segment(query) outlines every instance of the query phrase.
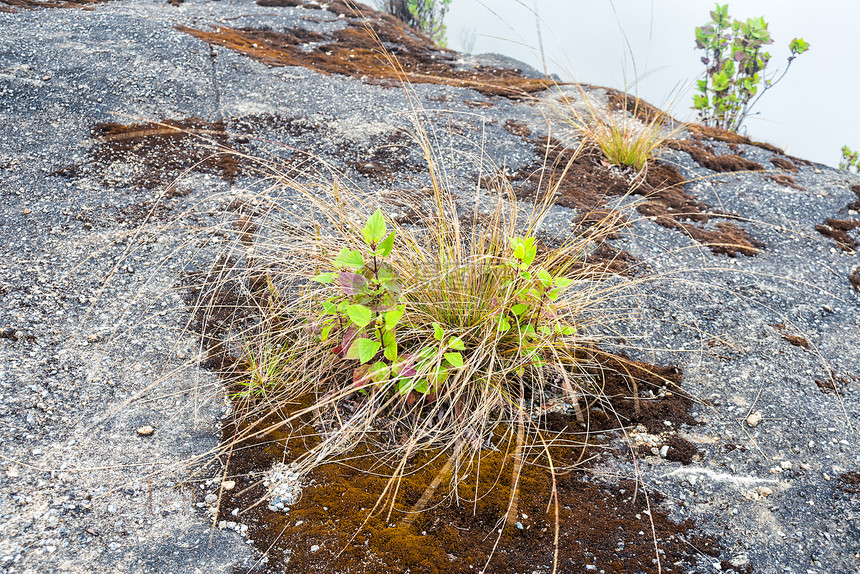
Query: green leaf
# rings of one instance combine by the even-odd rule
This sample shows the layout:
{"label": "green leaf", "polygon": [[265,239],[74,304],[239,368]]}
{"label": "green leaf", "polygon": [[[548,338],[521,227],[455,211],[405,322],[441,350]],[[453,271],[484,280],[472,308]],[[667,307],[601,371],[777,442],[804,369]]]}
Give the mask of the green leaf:
{"label": "green leaf", "polygon": [[384,346],[384,352],[385,358],[392,362],[396,360],[398,355],[398,349],[395,330],[391,329],[387,329],[382,332],[382,342]]}
{"label": "green leaf", "polygon": [[378,352],[381,347],[381,342],[365,338],[359,338],[356,342],[358,353],[358,357],[362,365],[363,364],[369,362]]}
{"label": "green leaf", "polygon": [[560,290],[558,289],[553,289],[547,293],[547,296],[550,301],[555,301],[559,298]]}
{"label": "green leaf", "polygon": [[572,326],[566,326],[562,328],[562,334],[564,335],[571,336],[575,334],[576,332],[576,328]]}
{"label": "green leaf", "polygon": [[337,304],[333,302],[334,301],[330,299],[322,302],[322,305],[324,314],[331,314],[336,313],[337,309]]}
{"label": "green leaf", "polygon": [[452,337],[449,341],[448,346],[452,349],[459,351],[465,351],[465,344],[460,337]]}
{"label": "green leaf", "polygon": [[385,236],[386,230],[386,224],[381,210],[377,209],[369,218],[363,230],[363,236],[367,245],[375,244],[379,244]]}
{"label": "green leaf", "polygon": [[325,342],[328,340],[330,332],[334,325],[335,324],[329,324],[323,328],[321,332],[320,337],[321,342]]}
{"label": "green leaf", "polygon": [[413,387],[414,390],[422,394],[426,394],[430,391],[430,386],[429,382],[426,378],[418,381]]}
{"label": "green leaf", "polygon": [[364,262],[361,253],[356,250],[351,250],[344,246],[341,251],[334,260],[334,264],[338,267],[346,267],[354,269],[360,269],[364,267]]}
{"label": "green leaf", "polygon": [[405,310],[405,305],[398,305],[397,308],[391,310],[384,313],[384,317],[386,329],[391,329],[395,328],[402,318],[404,314]]}
{"label": "green leaf", "polygon": [[437,341],[441,342],[444,336],[444,331],[438,322],[433,322],[432,325],[434,332],[434,337]]}
{"label": "green leaf", "polygon": [[509,331],[511,327],[510,323],[507,318],[503,315],[499,315],[497,323],[498,323],[498,328],[500,332],[504,332]]}
{"label": "green leaf", "polygon": [[524,304],[520,303],[516,304],[511,307],[511,311],[517,316],[521,316],[528,308],[528,306]]}
{"label": "green leaf", "polygon": [[802,54],[810,48],[810,44],[805,41],[801,38],[794,38],[789,45],[790,50],[794,54]]}
{"label": "green leaf", "polygon": [[358,304],[352,304],[347,306],[347,313],[349,318],[352,323],[360,328],[367,326],[372,320],[373,312],[366,306]]}
{"label": "green leaf", "polygon": [[384,355],[386,359],[393,362],[397,360],[398,356],[398,346],[396,340],[394,340],[389,343],[385,345],[384,351]]}
{"label": "green leaf", "polygon": [[316,276],[311,280],[319,283],[328,284],[332,282],[335,274],[330,272],[325,273],[321,273]]}
{"label": "green leaf", "polygon": [[444,357],[448,362],[452,366],[456,368],[462,367],[464,363],[461,353],[457,352],[451,352],[447,353],[444,353]]}
{"label": "green leaf", "polygon": [[555,286],[560,289],[563,289],[569,286],[573,283],[573,279],[562,277],[555,277],[554,282]]}
{"label": "green leaf", "polygon": [[370,367],[368,375],[374,382],[378,382],[383,381],[389,378],[390,372],[390,367],[383,362],[377,361]]}
{"label": "green leaf", "polygon": [[548,287],[552,284],[553,280],[550,274],[545,270],[541,268],[537,273],[538,278],[544,287]]}
{"label": "green leaf", "polygon": [[392,251],[395,237],[395,232],[392,232],[378,245],[377,250],[378,255],[384,257],[388,257]]}

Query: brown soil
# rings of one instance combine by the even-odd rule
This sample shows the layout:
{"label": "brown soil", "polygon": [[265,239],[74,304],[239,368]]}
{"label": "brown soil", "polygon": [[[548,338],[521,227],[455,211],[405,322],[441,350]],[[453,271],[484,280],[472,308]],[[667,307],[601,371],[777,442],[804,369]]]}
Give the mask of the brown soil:
{"label": "brown soil", "polygon": [[[397,483],[397,498],[379,498],[391,486],[392,462],[384,460],[376,447],[362,442],[341,461],[324,464],[312,472],[300,500],[286,514],[269,510],[261,501],[267,493],[258,476],[276,461],[291,461],[320,439],[310,426],[294,426],[292,431],[259,432],[281,421],[279,413],[253,423],[228,421],[223,429],[223,442],[230,445],[237,435],[255,437],[232,450],[225,474],[237,483],[235,489],[223,494],[220,520],[231,520],[231,509],[240,508],[239,520],[250,526],[249,537],[260,550],[268,552],[267,572],[375,573],[379,572],[462,573],[479,571],[491,554],[511,498],[512,446],[497,432],[496,450],[483,450],[477,463],[457,473],[462,477],[454,492],[443,485],[411,524],[405,518],[444,466],[448,456],[440,452],[421,453],[410,459],[403,477]],[[693,523],[674,524],[656,505],[660,498],[652,492],[649,510],[640,486],[626,480],[612,486],[592,480],[581,461],[597,453],[594,447],[550,447],[555,468],[580,468],[551,474],[541,453],[524,465],[518,481],[517,515],[504,530],[487,572],[524,574],[552,565],[556,519],[553,488],[555,482],[559,528],[559,572],[580,572],[590,563],[609,573],[658,572],[648,511],[652,519],[663,572],[685,572],[695,563],[696,547],[713,552],[714,541],[695,540],[689,533]],[[675,424],[693,421],[688,412],[690,401],[679,392],[680,374],[676,368],[650,365],[595,351],[588,360],[602,360],[606,397],[588,412],[591,431],[640,422],[652,432],[666,431],[666,419]],[[558,444],[581,444],[584,429],[575,417],[553,412],[542,421],[544,432]],[[690,461],[696,447],[677,437],[669,438],[671,460]],[[632,390],[636,381],[639,392],[660,390],[662,398],[643,400],[637,410]]]}
{"label": "brown soil", "polygon": [[764,171],[765,169],[762,165],[734,154],[722,155],[715,155],[711,147],[697,142],[693,140],[682,140],[671,140],[667,142],[667,147],[688,153],[694,160],[702,166],[714,171],[722,173],[727,172],[752,171]]}
{"label": "brown soil", "polygon": [[848,233],[856,229],[860,228],[860,220],[856,219],[847,220],[827,219],[824,224],[814,226],[816,231],[834,240],[837,247],[846,252],[855,252],[860,245],[860,241]]}
{"label": "brown soil", "polygon": [[860,211],[860,184],[854,184],[849,189],[854,192],[858,199],[847,205],[847,209],[851,210]]}
{"label": "brown soil", "polygon": [[839,482],[842,483],[842,490],[849,493],[860,493],[860,472],[847,472],[841,474],[838,478]]}
{"label": "brown soil", "polygon": [[[709,139],[719,141],[730,144],[741,144],[759,147],[766,150],[779,155],[785,155],[785,152],[781,149],[768,143],[758,142],[737,133],[715,127],[711,127],[700,124],[687,124],[687,128],[696,138],[703,139]],[[806,166],[811,164],[802,160]]]}
{"label": "brown soil", "polygon": [[785,324],[777,323],[772,325],[781,335],[783,340],[784,340],[795,346],[801,347],[811,351],[811,346],[807,339],[798,335],[794,335],[787,332],[787,328]]}
{"label": "brown soil", "polygon": [[826,394],[839,394],[840,389],[848,384],[847,377],[838,377],[832,372],[826,379],[813,379],[819,389]]}
{"label": "brown soil", "polygon": [[669,446],[666,456],[667,460],[677,462],[686,465],[691,464],[695,455],[698,454],[698,449],[694,444],[681,437],[675,435],[666,440],[664,444]]}
{"label": "brown soil", "polygon": [[[358,4],[356,14],[344,0],[331,0],[325,9],[347,16],[348,27],[323,35],[299,28],[289,29],[280,32],[247,28],[219,27],[212,31],[204,31],[182,26],[176,28],[210,44],[228,48],[271,66],[301,66],[326,74],[338,74],[364,80],[376,80],[390,86],[401,86],[401,82],[440,84],[474,89],[484,94],[519,99],[552,86],[553,81],[523,77],[519,69],[487,68],[464,69],[455,63],[456,53],[437,47],[426,38],[417,34],[397,19]],[[311,4],[300,4],[292,0],[260,0],[260,5],[319,7]],[[389,52],[383,54],[382,45]]]}
{"label": "brown soil", "polygon": [[860,292],[860,266],[850,274],[848,279],[850,283],[856,291]]}
{"label": "brown soil", "polygon": [[98,124],[92,128],[92,136],[98,142],[91,153],[93,160],[106,165],[112,162],[142,163],[142,168],[130,185],[151,189],[174,179],[184,171],[191,168],[200,172],[217,174],[227,181],[233,181],[239,172],[239,165],[229,146],[229,140],[223,120],[215,123],[192,117],[180,120],[166,120],[162,122],[125,125],[116,123]]}

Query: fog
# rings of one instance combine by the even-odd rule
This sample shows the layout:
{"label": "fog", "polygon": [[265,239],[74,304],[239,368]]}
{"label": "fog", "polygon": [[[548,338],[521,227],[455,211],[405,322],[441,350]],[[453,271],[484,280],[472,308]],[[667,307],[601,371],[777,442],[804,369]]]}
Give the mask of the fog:
{"label": "fog", "polygon": [[[695,49],[694,28],[709,21],[714,2],[699,0],[452,0],[446,20],[449,47],[474,53],[495,52],[510,56],[565,79],[623,89],[661,107],[670,109],[679,120],[695,120],[691,105],[695,82],[705,69],[699,58],[705,53]],[[792,154],[829,165],[837,165],[842,144],[860,149],[860,118],[853,103],[858,91],[858,63],[860,59],[860,40],[856,31],[860,17],[860,1],[745,0],[729,4],[729,16],[740,19],[765,15],[774,44],[768,47],[772,57],[767,71],[784,70],[789,52],[787,46],[797,36],[811,43],[811,50],[795,59],[785,78],[764,95],[744,124],[748,136],[778,145]]]}

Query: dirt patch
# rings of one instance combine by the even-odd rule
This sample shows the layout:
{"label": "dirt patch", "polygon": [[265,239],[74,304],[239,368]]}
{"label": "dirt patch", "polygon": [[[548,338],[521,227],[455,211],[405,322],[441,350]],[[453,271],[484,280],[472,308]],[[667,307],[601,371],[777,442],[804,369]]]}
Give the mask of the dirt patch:
{"label": "dirt patch", "polygon": [[[614,230],[624,226],[627,222],[617,213],[612,213],[606,208],[607,198],[632,194],[644,196],[645,200],[635,206],[639,212],[663,227],[676,230],[707,246],[715,253],[734,257],[740,254],[754,257],[765,245],[749,236],[746,231],[731,222],[722,221],[711,227],[704,226],[714,217],[732,217],[730,214],[715,211],[685,191],[685,179],[677,169],[667,164],[654,163],[649,167],[644,184],[632,189],[626,176],[603,165],[601,153],[595,149],[586,149],[577,154],[565,148],[557,141],[532,140],[536,148],[536,155],[547,160],[527,170],[513,174],[512,181],[519,183],[514,188],[521,199],[536,201],[542,190],[555,189],[555,203],[578,211],[578,232],[583,233],[582,223],[591,223],[587,230],[596,238],[610,238]],[[522,129],[517,124],[505,125],[513,133]]]}
{"label": "dirt patch", "polygon": [[513,135],[526,139],[531,137],[532,133],[529,127],[523,123],[517,121],[513,119],[507,119],[504,125],[504,129]]}
{"label": "dirt patch", "polygon": [[693,458],[698,452],[697,447],[689,441],[681,437],[675,435],[668,438],[664,444],[669,447],[665,458],[670,461],[678,462],[685,465],[689,465],[693,462]]}
{"label": "dirt patch", "polygon": [[819,390],[826,394],[839,394],[841,388],[849,384],[848,377],[844,376],[838,376],[834,373],[831,373],[827,378],[819,379],[813,379],[819,389]]}
{"label": "dirt patch", "polygon": [[846,252],[852,253],[856,251],[858,246],[860,246],[860,241],[848,233],[860,227],[860,220],[854,219],[849,220],[827,219],[824,224],[816,225],[815,228],[821,234],[834,240],[838,248]]}
{"label": "dirt patch", "polygon": [[796,165],[786,158],[777,156],[769,159],[770,163],[779,168],[795,173],[799,171]]}
{"label": "dirt patch", "polygon": [[[510,447],[497,432],[494,449],[484,449],[472,465],[461,469],[456,487],[440,488],[428,502],[428,509],[410,521],[406,517],[436,477],[445,474],[446,452],[421,453],[411,458],[401,479],[391,483],[394,461],[387,460],[371,443],[361,443],[341,461],[318,466],[307,478],[302,497],[285,512],[274,511],[265,503],[258,503],[267,495],[260,476],[276,461],[291,461],[320,439],[317,430],[300,424],[266,433],[289,413],[276,413],[261,421],[230,420],[224,425],[223,442],[230,445],[238,436],[253,437],[232,450],[225,475],[237,485],[222,496],[220,520],[233,520],[232,509],[238,509],[238,520],[249,526],[249,538],[269,556],[266,572],[374,573],[378,572],[461,573],[480,571],[491,553],[511,498],[513,459]],[[556,520],[559,527],[559,572],[580,572],[595,564],[606,572],[686,572],[696,561],[696,547],[703,543],[690,536],[691,522],[675,524],[656,505],[660,497],[652,492],[650,510],[636,484],[625,480],[613,486],[592,480],[580,463],[593,452],[581,446],[549,447],[556,468],[571,468],[553,476],[539,460],[529,460],[518,479],[517,517],[503,531],[489,567],[490,572],[528,572],[552,566]],[[680,372],[672,367],[660,367],[603,354],[606,372],[606,402],[594,409],[589,423],[595,431],[604,417],[608,428],[617,428],[619,418],[640,421],[650,429],[666,430],[665,420],[690,420],[673,396],[643,401],[636,415],[630,381],[638,379],[642,390],[680,383]],[[543,422],[544,429],[556,444],[580,444],[582,425],[572,416],[552,412]],[[680,438],[669,449],[678,460],[691,459],[696,448]],[[652,520],[660,553],[661,571],[655,563]],[[397,486],[396,498],[381,495]],[[557,520],[553,500],[555,486],[559,512]]]}
{"label": "dirt patch", "polygon": [[838,479],[841,484],[843,491],[850,493],[860,493],[860,472],[847,472],[839,475]]}
{"label": "dirt patch", "polygon": [[766,178],[777,183],[780,185],[793,188],[801,191],[805,191],[805,188],[797,184],[796,180],[792,177],[784,174],[767,175]]}
{"label": "dirt patch", "polygon": [[734,154],[722,155],[716,155],[711,147],[692,140],[675,139],[667,142],[667,147],[688,153],[693,159],[703,167],[719,173],[749,171],[764,171],[765,169],[762,165]]}
{"label": "dirt patch", "polygon": [[624,92],[610,88],[604,88],[608,99],[609,107],[614,110],[625,110],[645,124],[649,124],[656,121],[668,124],[673,124],[677,122],[662,110],[645,101],[640,98],[632,96]]}
{"label": "dirt patch", "polygon": [[[380,82],[384,85],[401,87],[401,82],[439,84],[473,89],[484,94],[519,99],[552,86],[554,82],[544,79],[527,78],[517,69],[486,67],[465,68],[457,62],[458,54],[439,48],[426,38],[417,34],[397,19],[359,5],[357,15],[342,0],[333,0],[325,5],[327,10],[346,16],[348,27],[326,34],[318,34],[298,27],[281,31],[220,27],[208,32],[179,25],[177,29],[210,44],[228,48],[271,66],[302,66],[324,74],[336,74]],[[267,6],[297,6],[296,2],[279,0],[260,3]],[[305,8],[320,7],[315,4],[302,4]]]}
{"label": "dirt patch", "polygon": [[231,183],[239,172],[239,164],[230,147],[229,138],[223,121],[211,122],[193,117],[179,120],[166,120],[162,122],[124,125],[116,123],[95,124],[90,133],[97,142],[90,154],[93,161],[105,166],[113,164],[123,167],[128,165],[128,172],[123,175],[125,185],[152,189],[166,182],[172,181],[185,170],[192,169],[199,172],[216,174]]}
{"label": "dirt patch", "polygon": [[850,274],[848,279],[850,283],[856,291],[860,292],[860,266]]}
{"label": "dirt patch", "polygon": [[786,325],[782,323],[778,323],[770,325],[781,334],[782,339],[791,344],[811,351],[811,346],[807,339],[801,336],[789,333]]}
{"label": "dirt patch", "polygon": [[847,209],[851,210],[860,211],[860,184],[854,184],[849,189],[854,192],[858,199],[847,205]]}
{"label": "dirt patch", "polygon": [[0,12],[6,12],[13,13],[21,9],[54,8],[73,8],[92,9],[93,5],[109,1],[110,0],[0,0]]}
{"label": "dirt patch", "polygon": [[[758,147],[779,155],[784,156],[785,152],[781,149],[768,143],[754,141],[747,137],[734,132],[715,127],[711,127],[700,124],[687,124],[687,129],[695,137],[701,139],[709,139],[735,145],[741,144]],[[811,165],[811,163],[801,160],[804,165]]]}

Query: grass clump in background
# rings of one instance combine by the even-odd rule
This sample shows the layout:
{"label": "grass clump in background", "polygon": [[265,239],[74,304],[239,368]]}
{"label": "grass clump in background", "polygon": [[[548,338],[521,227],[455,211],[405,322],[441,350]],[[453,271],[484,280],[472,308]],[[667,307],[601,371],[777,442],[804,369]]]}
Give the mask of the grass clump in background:
{"label": "grass clump in background", "polygon": [[585,145],[597,147],[609,163],[622,168],[630,168],[638,175],[644,174],[649,163],[659,157],[665,147],[666,142],[679,133],[680,127],[670,125],[675,122],[666,114],[641,102],[639,98],[630,99],[626,93],[622,94],[616,103],[618,110],[605,110],[595,102],[580,88],[581,105],[565,95],[555,107],[554,112],[563,122],[579,131]]}

